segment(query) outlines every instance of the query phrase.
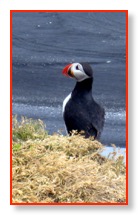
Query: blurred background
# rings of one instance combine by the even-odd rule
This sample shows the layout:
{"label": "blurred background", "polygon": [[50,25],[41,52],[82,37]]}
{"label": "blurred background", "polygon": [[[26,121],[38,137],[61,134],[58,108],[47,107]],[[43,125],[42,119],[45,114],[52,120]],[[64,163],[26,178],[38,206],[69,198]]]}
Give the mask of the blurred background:
{"label": "blurred background", "polygon": [[12,12],[12,61],[13,67],[12,71],[13,83],[13,114],[17,114],[19,118],[25,116],[42,120],[46,123],[46,127],[50,134],[59,131],[66,135],[64,123],[62,116],[62,104],[65,97],[72,91],[75,84],[75,80],[63,76],[62,71],[63,67],[72,62],[87,62],[91,64],[94,72],[93,95],[94,99],[105,108],[106,116],[104,129],[101,138],[102,144],[111,145],[113,142],[116,146],[125,147],[126,135],[126,113],[125,108],[126,80],[126,16],[125,12],[80,12],[55,12],[26,12]]}

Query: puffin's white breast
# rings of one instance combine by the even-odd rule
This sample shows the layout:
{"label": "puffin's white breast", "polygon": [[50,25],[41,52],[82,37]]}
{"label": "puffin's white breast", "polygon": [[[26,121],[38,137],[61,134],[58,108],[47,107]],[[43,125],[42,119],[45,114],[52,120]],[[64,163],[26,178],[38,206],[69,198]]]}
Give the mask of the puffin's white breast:
{"label": "puffin's white breast", "polygon": [[63,115],[64,113],[66,104],[67,104],[71,97],[71,93],[64,99],[63,103],[62,112]]}

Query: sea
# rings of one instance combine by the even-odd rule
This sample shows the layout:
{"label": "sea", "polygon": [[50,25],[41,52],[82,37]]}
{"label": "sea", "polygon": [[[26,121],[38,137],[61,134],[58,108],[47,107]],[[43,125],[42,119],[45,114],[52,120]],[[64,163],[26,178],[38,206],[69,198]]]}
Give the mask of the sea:
{"label": "sea", "polygon": [[22,115],[30,118],[43,120],[50,135],[56,132],[66,135],[66,131],[62,114],[62,103],[65,98],[73,89],[75,85],[75,80],[62,75],[62,70],[67,64],[75,62],[87,62],[92,66],[94,75],[93,90],[93,96],[96,101],[105,108],[105,124],[100,141],[107,146],[114,144],[118,147],[125,149],[126,143],[126,16],[125,12],[72,12],[47,12],[26,12],[12,12],[12,113],[17,115],[19,119]]}

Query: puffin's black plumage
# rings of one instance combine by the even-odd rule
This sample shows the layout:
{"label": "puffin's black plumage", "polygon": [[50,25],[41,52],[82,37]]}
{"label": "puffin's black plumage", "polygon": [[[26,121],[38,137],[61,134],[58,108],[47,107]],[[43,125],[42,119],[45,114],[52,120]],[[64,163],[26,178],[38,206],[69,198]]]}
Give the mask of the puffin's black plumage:
{"label": "puffin's black plumage", "polygon": [[72,130],[77,130],[78,132],[83,131],[84,131],[85,135],[85,137],[88,137],[93,136],[93,137],[98,139],[100,136],[104,123],[104,109],[98,104],[97,104],[93,98],[92,94],[93,74],[92,68],[91,68],[89,64],[85,63],[75,63],[66,66],[63,71],[63,75],[64,74],[68,76],[76,78],[77,81],[75,87],[72,92],[68,98],[64,100],[63,105],[63,116],[68,133],[71,134]]}

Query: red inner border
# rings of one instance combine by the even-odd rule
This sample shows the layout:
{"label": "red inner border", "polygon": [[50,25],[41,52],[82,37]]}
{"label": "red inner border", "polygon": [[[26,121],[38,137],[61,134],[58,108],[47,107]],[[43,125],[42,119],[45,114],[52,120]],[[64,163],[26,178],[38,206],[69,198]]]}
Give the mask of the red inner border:
{"label": "red inner border", "polygon": [[[27,205],[25,206],[33,205],[51,205],[55,206],[66,205],[86,205],[84,206],[97,205],[101,206],[103,205],[107,206],[116,205],[128,205],[128,10],[10,10],[10,205]],[[61,12],[86,12],[122,12],[126,13],[126,202],[124,203],[104,203],[100,202],[92,203],[94,202],[84,203],[60,203],[41,203],[37,202],[31,203],[13,203],[12,200],[12,13],[16,13],[14,12]]]}

